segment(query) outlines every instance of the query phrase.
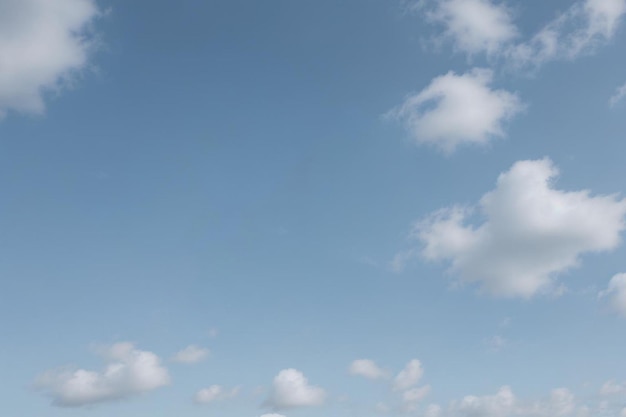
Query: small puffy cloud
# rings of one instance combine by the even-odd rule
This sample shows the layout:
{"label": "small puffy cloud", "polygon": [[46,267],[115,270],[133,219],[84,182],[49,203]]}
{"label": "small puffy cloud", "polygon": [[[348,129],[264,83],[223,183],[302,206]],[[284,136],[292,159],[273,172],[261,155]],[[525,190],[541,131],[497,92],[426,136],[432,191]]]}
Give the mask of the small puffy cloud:
{"label": "small puffy cloud", "polygon": [[616,89],[614,95],[610,98],[609,103],[610,107],[614,107],[626,97],[626,82],[625,84]]}
{"label": "small puffy cloud", "polygon": [[600,294],[603,297],[608,297],[612,309],[619,314],[626,317],[626,272],[613,276],[609,283],[608,288]]}
{"label": "small puffy cloud", "polygon": [[178,352],[172,359],[173,361],[181,363],[190,364],[196,363],[201,361],[205,359],[209,356],[210,352],[208,349],[199,347],[195,345],[191,345]]}
{"label": "small puffy cloud", "polygon": [[490,395],[481,397],[470,395],[464,397],[461,401],[453,402],[451,409],[454,413],[460,416],[493,417],[508,417],[514,414],[517,401],[515,396],[509,386],[504,386],[494,395]]}
{"label": "small puffy cloud", "polygon": [[474,69],[468,73],[458,75],[453,72],[437,77],[422,91],[408,97],[402,105],[391,111],[387,115],[403,122],[416,143],[433,145],[448,153],[453,151],[462,144],[485,144],[495,138],[505,136],[503,124],[525,108],[517,95],[503,90],[497,90],[490,87],[493,76],[492,71],[487,69]]}
{"label": "small puffy cloud", "polygon": [[45,107],[43,95],[45,91],[57,90],[65,84],[71,76],[85,68],[88,63],[89,53],[93,46],[93,37],[88,34],[88,27],[100,14],[95,0],[3,0],[0,4],[0,118],[11,110],[32,113],[42,113]]}
{"label": "small puffy cloud", "polygon": [[502,4],[496,4],[490,0],[444,0],[436,3],[436,7],[427,11],[427,16],[433,21],[441,24],[445,27],[444,32],[444,37],[451,40],[457,49],[470,55],[485,52],[490,55],[498,52],[518,35],[517,29],[512,22],[511,11]]}
{"label": "small puffy cloud", "polygon": [[75,407],[128,398],[169,384],[170,378],[167,370],[161,364],[159,357],[152,352],[137,350],[132,343],[118,343],[99,351],[108,363],[103,372],[98,372],[80,369],[76,370],[67,369],[49,371],[39,376],[36,381],[36,386],[51,396],[55,405],[66,407]]}
{"label": "small puffy cloud", "polygon": [[229,390],[224,389],[221,385],[213,385],[202,389],[197,392],[194,397],[194,401],[198,404],[208,404],[213,402],[218,401],[234,398],[239,394],[240,388],[236,387]]}
{"label": "small puffy cloud", "polygon": [[352,362],[349,368],[349,374],[354,375],[361,376],[373,380],[386,378],[388,376],[387,372],[378,366],[374,361],[367,359],[360,359]]}
{"label": "small puffy cloud", "polygon": [[551,21],[527,41],[516,45],[508,49],[506,55],[516,67],[532,66],[537,67],[549,61],[559,59],[574,59],[582,54],[591,53],[600,45],[612,39],[626,11],[626,0],[587,0],[574,3],[571,7]]}
{"label": "small puffy cloud", "polygon": [[414,359],[409,361],[403,370],[398,373],[393,382],[393,387],[395,391],[402,391],[407,390],[417,384],[423,375],[424,371],[421,363],[418,359]]}
{"label": "small puffy cloud", "polygon": [[619,394],[626,394],[626,386],[620,384],[613,380],[605,382],[602,386],[599,393],[603,396],[609,396]]}
{"label": "small puffy cloud", "polygon": [[[540,292],[555,291],[554,280],[556,275],[578,265],[582,254],[590,252],[600,252],[615,249],[621,242],[620,233],[625,229],[626,200],[613,195],[592,196],[588,190],[571,192],[558,190],[552,186],[559,172],[549,159],[516,162],[510,170],[500,175],[495,189],[485,194],[475,208],[455,206],[438,211],[415,225],[411,236],[422,243],[421,255],[428,260],[450,260],[451,271],[459,276],[461,281],[480,284],[482,289],[494,295],[512,297],[530,297]],[[474,211],[483,216],[483,222],[476,225],[468,223]],[[614,294],[621,294],[619,277],[610,288]]]}
{"label": "small puffy cloud", "polygon": [[314,406],[322,405],[325,401],[326,397],[326,393],[324,389],[316,386],[310,385],[303,373],[295,369],[286,369],[281,371],[274,379],[271,393],[266,401],[266,405],[278,410],[301,407]]}

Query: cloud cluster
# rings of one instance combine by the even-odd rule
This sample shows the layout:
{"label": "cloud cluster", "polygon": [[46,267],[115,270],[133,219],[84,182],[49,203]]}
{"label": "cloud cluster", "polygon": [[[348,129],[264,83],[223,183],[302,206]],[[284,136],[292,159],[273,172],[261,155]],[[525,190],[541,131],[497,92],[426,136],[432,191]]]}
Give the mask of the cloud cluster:
{"label": "cloud cluster", "polygon": [[[399,408],[400,412],[411,412],[416,410],[419,403],[430,393],[431,389],[429,385],[416,387],[423,376],[424,372],[421,362],[416,359],[411,359],[405,366],[390,382],[390,386],[392,390],[398,397],[401,404]],[[362,376],[371,380],[382,379],[388,379],[389,374],[377,365],[374,361],[367,359],[360,359],[352,362],[349,369],[350,374]],[[382,413],[389,413],[392,408],[384,403],[379,403],[376,408]]]}
{"label": "cloud cluster", "polygon": [[573,59],[583,54],[592,52],[600,45],[612,39],[626,11],[626,0],[584,0],[576,2],[545,25],[526,40],[521,40],[520,31],[514,23],[515,16],[513,10],[505,6],[503,2],[496,2],[492,0],[447,0],[431,1],[423,0],[418,3],[429,21],[435,23],[444,28],[439,40],[451,42],[458,51],[471,55],[484,53],[492,57],[496,55],[516,67],[537,67],[552,60],[563,59]]}
{"label": "cloud cluster", "polygon": [[524,106],[517,95],[504,90],[492,88],[493,71],[486,69],[474,69],[467,73],[459,75],[451,72],[436,78],[424,89],[418,93],[407,97],[403,104],[390,112],[389,116],[402,121],[413,138],[417,143],[433,145],[447,153],[454,151],[461,144],[485,144],[495,138],[505,136],[504,123],[523,110]]}
{"label": "cloud cluster", "polygon": [[[411,236],[422,243],[421,255],[428,260],[447,260],[451,262],[451,271],[459,276],[463,282],[479,283],[483,290],[495,295],[530,297],[539,292],[554,290],[554,276],[578,265],[582,253],[608,251],[617,247],[621,243],[620,233],[625,229],[626,201],[614,195],[592,196],[588,190],[571,192],[558,190],[552,187],[558,171],[549,159],[516,162],[510,170],[500,175],[495,189],[484,195],[476,207],[454,206],[438,211],[415,225]],[[484,218],[481,224],[470,224],[471,215],[477,211]],[[614,287],[617,294],[621,294],[618,278]]]}
{"label": "cloud cluster", "polygon": [[553,390],[549,397],[545,400],[532,402],[522,402],[515,396],[510,387],[502,386],[495,395],[477,396],[469,395],[458,401],[453,402],[447,414],[462,417],[508,417],[516,415],[523,416],[546,417],[563,417],[573,415],[577,409],[574,395],[569,390],[562,388]]}
{"label": "cloud cluster", "polygon": [[303,373],[295,369],[290,368],[280,371],[273,381],[272,390],[266,402],[267,406],[277,410],[287,409],[301,407],[317,406],[321,405],[325,402],[326,396],[325,390],[319,387],[309,384],[308,380]]}
{"label": "cloud cluster", "polygon": [[167,370],[161,364],[159,357],[152,352],[137,350],[132,343],[117,343],[100,351],[107,363],[105,369],[101,372],[80,369],[74,370],[57,370],[49,371],[39,376],[36,381],[36,386],[50,395],[55,405],[66,407],[75,407],[128,398],[169,384],[170,378]]}
{"label": "cloud cluster", "polygon": [[0,118],[11,110],[32,113],[40,113],[44,111],[44,92],[59,89],[73,75],[87,66],[89,54],[94,44],[93,39],[88,32],[89,25],[101,14],[94,0],[5,0],[0,3]]}

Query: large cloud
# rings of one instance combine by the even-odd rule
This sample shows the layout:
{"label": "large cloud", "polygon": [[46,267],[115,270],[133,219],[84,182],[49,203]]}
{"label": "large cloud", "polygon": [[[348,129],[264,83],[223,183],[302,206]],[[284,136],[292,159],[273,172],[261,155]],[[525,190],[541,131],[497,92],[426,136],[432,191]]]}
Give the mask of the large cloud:
{"label": "large cloud", "polygon": [[523,109],[521,102],[517,95],[503,90],[495,90],[490,87],[493,76],[492,71],[485,69],[475,69],[467,73],[459,75],[451,72],[436,78],[422,91],[408,97],[402,105],[391,111],[389,115],[403,122],[413,138],[417,143],[434,145],[446,152],[452,152],[461,144],[485,144],[495,138],[505,136],[503,124]]}
{"label": "large cloud", "polygon": [[0,0],[0,118],[10,110],[34,113],[41,113],[44,109],[43,93],[47,90],[58,90],[72,75],[86,67],[93,42],[86,29],[100,13],[94,0]]}
{"label": "large cloud", "polygon": [[321,388],[316,386],[310,385],[303,373],[295,369],[286,369],[281,371],[274,379],[271,393],[265,404],[277,410],[301,407],[316,406],[321,405],[325,402],[326,396],[326,392]]}
{"label": "large cloud", "polygon": [[[583,253],[607,251],[615,248],[621,243],[620,234],[625,229],[626,200],[613,195],[592,196],[589,191],[566,192],[553,188],[553,181],[559,172],[549,159],[516,162],[510,170],[500,175],[495,189],[483,196],[476,208],[455,206],[441,210],[416,224],[411,235],[422,243],[421,255],[428,260],[450,260],[452,272],[459,275],[462,281],[479,283],[484,290],[495,295],[530,297],[541,291],[553,289],[555,275],[577,266]],[[482,223],[470,224],[470,217],[475,210],[483,217]],[[408,256],[399,253],[398,258],[405,261]],[[415,254],[415,248],[408,251]]]}
{"label": "large cloud", "polygon": [[76,370],[59,370],[49,371],[39,376],[36,381],[36,386],[51,395],[55,405],[66,407],[80,406],[122,399],[143,393],[169,384],[170,378],[167,370],[161,364],[159,357],[151,352],[138,350],[131,343],[118,343],[100,351],[108,363],[103,372],[98,372],[80,369]]}

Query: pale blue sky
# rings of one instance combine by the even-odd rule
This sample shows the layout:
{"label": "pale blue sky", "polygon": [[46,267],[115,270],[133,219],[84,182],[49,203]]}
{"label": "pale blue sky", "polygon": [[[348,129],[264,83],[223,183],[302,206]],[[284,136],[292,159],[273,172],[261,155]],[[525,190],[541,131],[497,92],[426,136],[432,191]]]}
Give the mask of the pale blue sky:
{"label": "pale blue sky", "polygon": [[[10,417],[105,416],[131,417],[256,416],[274,412],[288,417],[417,415],[427,417],[588,416],[624,417],[626,407],[626,286],[611,278],[626,271],[626,250],[621,242],[626,212],[626,100],[609,101],[626,81],[625,0],[535,1],[441,0],[245,1],[0,0],[0,28],[0,50],[0,188],[2,192],[0,286],[0,410]],[[434,211],[454,207],[473,206],[462,222],[470,243],[441,244],[430,261],[423,250],[429,243],[456,239],[460,229],[441,231]],[[514,169],[523,160],[535,176],[548,164],[561,173],[546,183],[551,195]],[[393,388],[398,374],[412,359],[418,359],[424,372],[405,388]],[[350,365],[357,359],[369,359],[386,372],[370,380]],[[174,355],[191,345],[211,351],[193,363],[177,363]],[[280,386],[279,372],[294,368],[311,384]],[[548,53],[531,40],[536,33],[555,33],[556,50]],[[197,391],[214,385],[223,387],[218,399],[195,404]],[[420,108],[409,103],[440,79],[442,88]],[[480,199],[490,191],[503,198],[481,213]],[[420,401],[406,401],[410,389],[431,386]],[[536,199],[542,225],[526,230]],[[92,371],[96,382],[71,380],[77,369]],[[509,404],[495,393],[509,385],[516,399]],[[122,376],[106,379],[106,365],[119,364]],[[572,397],[558,403],[552,389],[566,388]],[[441,114],[445,123],[426,126],[430,114]],[[114,348],[133,342],[134,351],[117,355]],[[135,370],[137,356],[157,360]],[[564,192],[591,190],[577,200]],[[415,221],[422,224],[417,237],[409,239]],[[534,59],[519,57],[525,45]],[[80,33],[91,45],[75,43]],[[40,91],[46,108],[36,108]]]}

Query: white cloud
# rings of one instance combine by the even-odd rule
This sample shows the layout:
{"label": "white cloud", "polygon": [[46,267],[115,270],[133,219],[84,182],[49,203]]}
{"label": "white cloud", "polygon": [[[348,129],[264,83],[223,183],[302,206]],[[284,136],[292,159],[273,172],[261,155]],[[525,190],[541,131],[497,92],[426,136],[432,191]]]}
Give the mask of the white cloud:
{"label": "white cloud", "polygon": [[608,288],[599,295],[603,296],[610,297],[610,305],[613,310],[619,314],[626,317],[626,273],[621,273],[613,276],[609,283]]}
{"label": "white cloud", "polygon": [[517,399],[509,386],[502,386],[495,395],[477,396],[470,395],[465,397],[461,400],[452,402],[449,411],[451,415],[462,417],[509,417],[514,415],[540,417],[563,417],[572,415],[576,410],[575,396],[568,390],[563,388],[553,390],[548,398],[540,401],[530,402],[524,402]]}
{"label": "white cloud", "polygon": [[401,391],[406,390],[412,387],[417,384],[423,375],[424,371],[421,363],[418,359],[414,359],[409,361],[403,370],[398,373],[394,380],[393,387],[395,391]]}
{"label": "white cloud", "polygon": [[349,374],[361,376],[372,380],[379,379],[383,379],[387,377],[387,372],[379,367],[374,361],[367,359],[360,359],[352,362],[349,368]]}
{"label": "white cloud", "polygon": [[70,77],[86,67],[90,51],[93,46],[93,37],[89,36],[87,28],[100,13],[94,0],[2,0],[0,4],[0,118],[10,110],[33,113],[42,113],[45,107],[43,95],[45,91],[57,90],[67,83]]}
{"label": "white cloud", "polygon": [[403,392],[402,396],[403,406],[404,411],[411,412],[417,410],[417,404],[423,400],[426,396],[430,394],[431,390],[430,384],[423,387],[412,388],[407,390]]}
{"label": "white cloud", "polygon": [[426,409],[424,413],[424,417],[439,417],[441,416],[443,411],[441,406],[437,404],[430,404]]}
{"label": "white cloud", "polygon": [[221,385],[213,385],[202,389],[197,392],[194,397],[194,401],[198,404],[208,404],[215,401],[219,401],[234,398],[239,394],[240,388],[236,387],[229,390],[224,389]]}
{"label": "white cloud", "polygon": [[473,395],[465,396],[461,401],[455,402],[451,405],[452,412],[461,416],[484,417],[510,417],[514,412],[517,401],[509,386],[504,386],[494,395],[478,397]]}
{"label": "white cloud", "polygon": [[506,54],[513,64],[518,67],[531,66],[537,67],[549,61],[559,59],[573,59],[583,54],[592,53],[599,46],[612,39],[626,11],[626,0],[587,0],[574,3],[571,7],[551,21],[528,41],[514,46],[508,49]]}
{"label": "white cloud", "polygon": [[502,4],[496,4],[489,0],[444,0],[437,3],[435,9],[427,13],[428,17],[433,21],[440,23],[445,26],[444,36],[452,41],[457,49],[470,55],[483,52],[490,54],[498,52],[518,35],[517,29],[512,22],[511,12]]}
{"label": "white cloud", "polygon": [[620,417],[626,417],[626,408],[623,408],[620,414]]}
{"label": "white cloud", "polygon": [[315,406],[321,405],[325,402],[326,396],[326,392],[321,388],[316,386],[310,385],[303,373],[295,369],[286,369],[281,371],[274,379],[271,393],[266,402],[267,405],[278,410],[300,407]]}
{"label": "white cloud", "polygon": [[271,414],[265,414],[260,417],[284,417],[286,416],[279,414],[273,413]]}
{"label": "white cloud", "polygon": [[51,395],[55,405],[69,407],[88,405],[103,402],[123,399],[167,385],[171,381],[168,372],[161,364],[159,357],[151,352],[138,350],[130,343],[119,343],[100,350],[107,362],[107,367],[101,372],[90,371],[81,369],[75,370],[63,370],[49,371],[39,376],[36,381],[36,386]]}
{"label": "white cloud", "polygon": [[519,41],[520,36],[519,31],[513,21],[513,14],[503,1],[497,2],[490,0],[417,0],[415,8],[424,12],[427,19],[445,27],[438,41],[451,40],[456,50],[471,55],[483,52],[490,56],[499,56],[515,67],[519,68],[538,67],[552,60],[573,59],[592,52],[613,38],[626,12],[626,0],[582,0],[575,2],[567,9],[558,15],[525,41]]}
{"label": "white cloud", "polygon": [[195,345],[191,345],[178,352],[172,359],[173,361],[181,363],[190,364],[196,363],[201,361],[205,359],[209,356],[210,352],[207,348],[201,348]]}
{"label": "white cloud", "polygon": [[625,84],[616,89],[616,91],[609,101],[609,106],[614,107],[626,97],[626,82]]}
{"label": "white cloud", "polygon": [[552,185],[559,172],[549,159],[516,162],[510,170],[500,175],[495,189],[482,197],[476,209],[485,220],[479,225],[468,224],[474,209],[456,206],[438,211],[415,225],[411,236],[423,244],[421,255],[428,260],[450,260],[451,271],[459,276],[462,282],[479,283],[484,290],[494,295],[530,297],[538,293],[558,289],[554,284],[554,276],[578,265],[582,254],[612,250],[621,243],[620,233],[625,229],[626,201],[614,195],[592,196],[588,190],[572,192],[557,190]]}
{"label": "white cloud", "polygon": [[619,394],[626,394],[626,386],[618,383],[613,380],[611,380],[604,383],[600,390],[600,394],[603,396],[607,396]]}
{"label": "white cloud", "polygon": [[517,95],[503,90],[491,89],[493,74],[491,70],[483,69],[474,69],[468,73],[458,75],[453,72],[437,77],[422,91],[408,97],[402,105],[391,111],[388,115],[403,122],[417,143],[434,145],[446,152],[452,152],[461,144],[485,144],[494,138],[506,136],[502,125],[525,108]]}

